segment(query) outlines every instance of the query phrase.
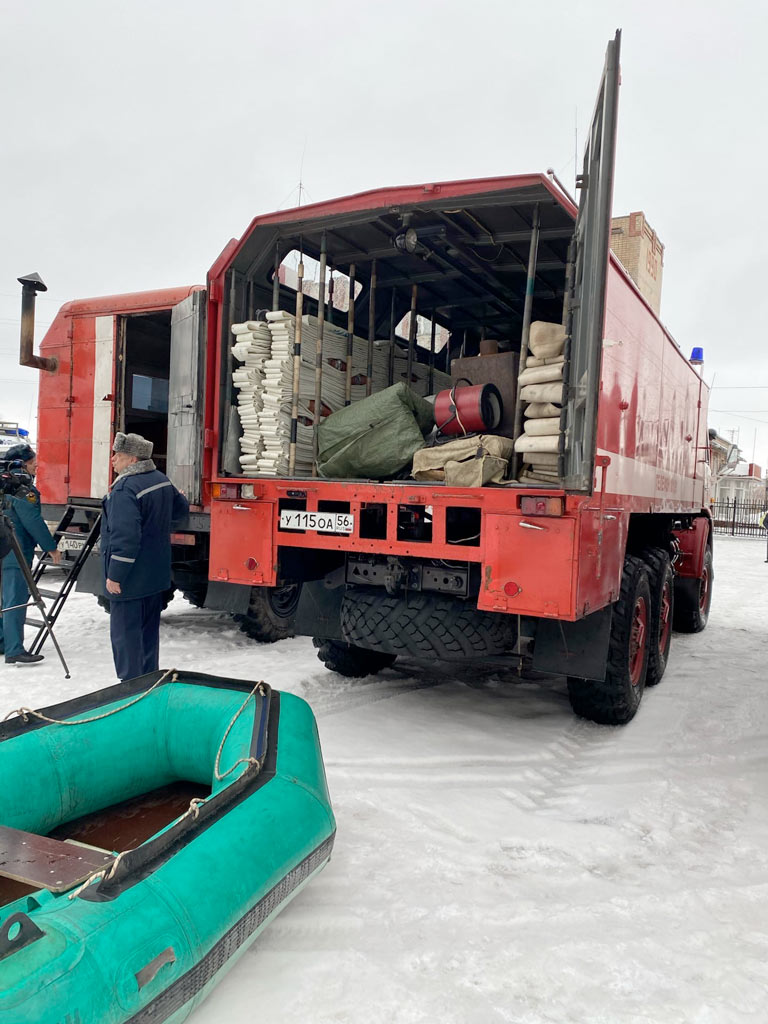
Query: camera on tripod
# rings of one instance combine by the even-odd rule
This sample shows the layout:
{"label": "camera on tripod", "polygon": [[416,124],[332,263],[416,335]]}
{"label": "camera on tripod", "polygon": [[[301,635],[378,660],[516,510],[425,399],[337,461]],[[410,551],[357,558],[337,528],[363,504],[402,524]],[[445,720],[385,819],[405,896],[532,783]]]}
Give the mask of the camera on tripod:
{"label": "camera on tripod", "polygon": [[33,478],[26,470],[25,464],[21,459],[7,460],[0,459],[0,495],[8,495],[14,497],[24,497],[30,490]]}

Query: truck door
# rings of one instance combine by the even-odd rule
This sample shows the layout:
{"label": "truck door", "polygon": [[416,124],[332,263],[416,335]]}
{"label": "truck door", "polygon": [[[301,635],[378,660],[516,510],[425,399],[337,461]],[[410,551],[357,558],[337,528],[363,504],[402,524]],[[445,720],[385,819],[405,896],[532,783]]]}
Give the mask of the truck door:
{"label": "truck door", "polygon": [[607,271],[609,256],[619,77],[620,30],[608,45],[604,69],[584,156],[583,172],[577,182],[581,192],[571,257],[574,261],[574,286],[569,305],[566,328],[570,341],[570,366],[567,408],[564,482],[567,489],[588,491],[592,489],[604,320]]}
{"label": "truck door", "polygon": [[205,304],[206,292],[197,290],[173,308],[171,320],[170,364],[168,410],[167,474],[176,486],[186,494],[190,504],[199,505],[201,500],[202,442],[203,421]]}

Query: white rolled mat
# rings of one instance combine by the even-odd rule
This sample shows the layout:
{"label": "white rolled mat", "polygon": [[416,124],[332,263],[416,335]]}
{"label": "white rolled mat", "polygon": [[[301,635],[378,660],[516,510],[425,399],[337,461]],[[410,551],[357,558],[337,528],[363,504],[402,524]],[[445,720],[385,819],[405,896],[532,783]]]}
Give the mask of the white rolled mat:
{"label": "white rolled mat", "polygon": [[548,358],[541,358],[529,355],[526,359],[526,368],[555,364],[564,362],[564,355],[561,354],[556,356]]}
{"label": "white rolled mat", "polygon": [[563,384],[561,380],[557,382],[530,384],[523,387],[520,392],[520,397],[522,401],[526,402],[539,403],[544,402],[562,404],[563,392]]}
{"label": "white rolled mat", "polygon": [[518,379],[519,386],[522,387],[528,384],[541,383],[562,379],[564,363],[560,363],[527,368],[521,373]]}
{"label": "white rolled mat", "polygon": [[565,330],[562,324],[539,321],[535,321],[530,325],[529,348],[534,356],[540,358],[550,358],[560,355],[563,351],[565,339]]}
{"label": "white rolled mat", "polygon": [[525,409],[524,414],[526,418],[546,418],[560,415],[561,407],[551,402],[531,402]]}
{"label": "white rolled mat", "polygon": [[515,442],[515,451],[518,453],[533,452],[533,451],[540,452],[557,453],[559,445],[559,435],[534,436],[526,434],[522,434]]}
{"label": "white rolled mat", "polygon": [[522,454],[522,462],[539,467],[543,467],[555,469],[558,461],[558,454],[546,452],[527,452]]}
{"label": "white rolled mat", "polygon": [[560,433],[560,417],[555,417],[532,419],[525,420],[524,429],[525,433],[530,436],[544,436]]}

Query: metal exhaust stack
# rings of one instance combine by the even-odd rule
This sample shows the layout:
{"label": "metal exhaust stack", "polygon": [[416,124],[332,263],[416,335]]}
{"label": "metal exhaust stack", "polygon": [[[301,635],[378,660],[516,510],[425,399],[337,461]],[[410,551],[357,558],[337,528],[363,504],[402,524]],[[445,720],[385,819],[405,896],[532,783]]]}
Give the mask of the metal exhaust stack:
{"label": "metal exhaust stack", "polygon": [[20,365],[55,373],[58,367],[58,361],[56,357],[47,358],[33,355],[36,293],[40,291],[47,292],[47,287],[38,274],[34,273],[17,279],[22,286],[21,327],[20,332]]}

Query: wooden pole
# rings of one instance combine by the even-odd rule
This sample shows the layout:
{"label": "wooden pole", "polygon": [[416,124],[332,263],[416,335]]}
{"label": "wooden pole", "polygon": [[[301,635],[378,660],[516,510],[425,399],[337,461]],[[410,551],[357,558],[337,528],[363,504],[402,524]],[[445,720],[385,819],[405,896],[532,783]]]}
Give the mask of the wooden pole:
{"label": "wooden pole", "polygon": [[315,388],[313,418],[313,450],[312,473],[313,477],[317,475],[316,461],[318,440],[318,432],[322,403],[322,383],[324,318],[325,306],[324,302],[327,259],[327,241],[325,232],[323,232],[321,240],[318,301],[317,306],[317,328],[315,362]]}
{"label": "wooden pole", "polygon": [[349,294],[348,303],[347,336],[346,373],[345,386],[345,407],[351,404],[352,373],[355,318],[355,298],[356,266],[353,262],[349,268]]}
{"label": "wooden pole", "polygon": [[412,387],[412,370],[417,327],[417,315],[416,311],[418,291],[418,285],[414,284],[412,287],[408,342],[407,367],[407,376],[408,388]]}
{"label": "wooden pole", "polygon": [[292,400],[289,452],[289,476],[293,475],[295,471],[298,420],[299,391],[300,381],[303,302],[303,280],[304,274],[303,251],[300,251],[300,259],[297,270],[297,283],[293,363]]}
{"label": "wooden pole", "polygon": [[376,322],[376,300],[377,278],[377,263],[375,258],[372,262],[369,289],[368,345],[367,354],[367,366],[366,395],[370,396],[372,392],[373,360]]}

